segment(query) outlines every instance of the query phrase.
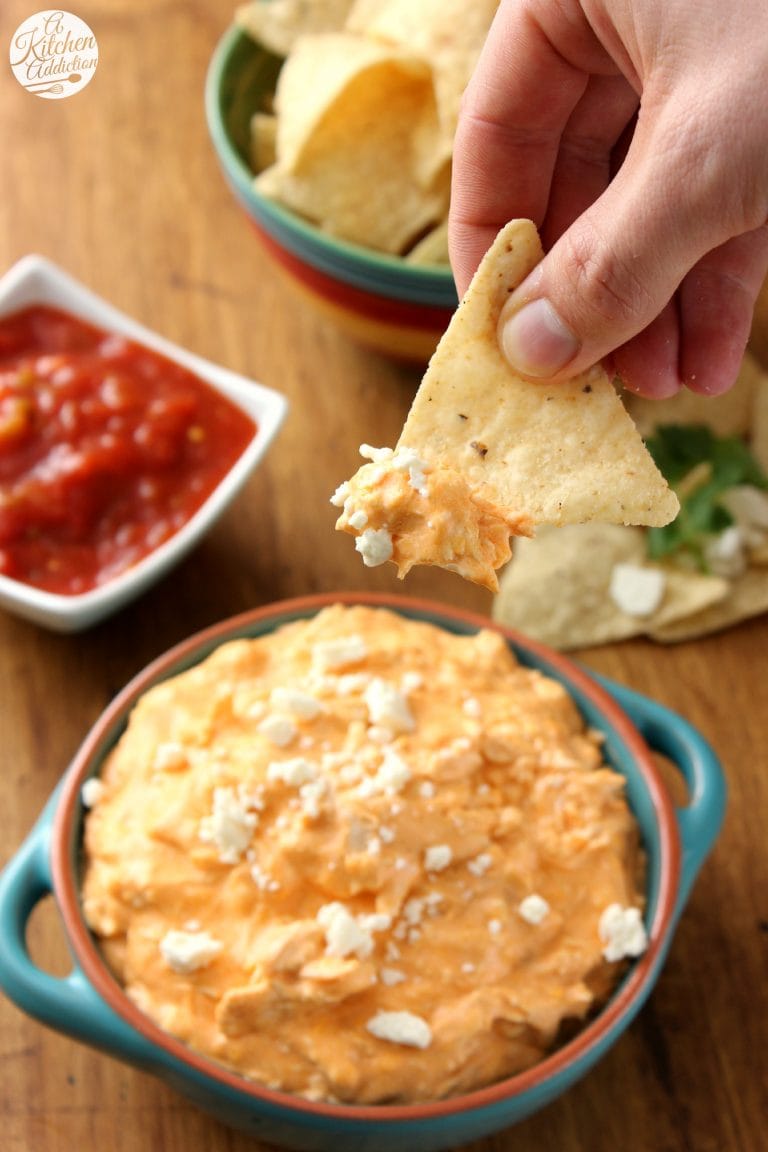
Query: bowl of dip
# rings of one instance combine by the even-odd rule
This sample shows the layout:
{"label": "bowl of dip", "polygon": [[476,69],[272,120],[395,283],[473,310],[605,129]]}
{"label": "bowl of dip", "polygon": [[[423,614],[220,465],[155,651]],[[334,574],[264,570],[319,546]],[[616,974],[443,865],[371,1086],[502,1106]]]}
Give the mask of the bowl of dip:
{"label": "bowl of dip", "polygon": [[304,300],[357,342],[387,356],[415,364],[426,364],[458,303],[454,281],[445,256],[442,263],[418,262],[415,258],[388,253],[333,235],[262,191],[256,183],[251,154],[251,117],[273,92],[282,61],[259,45],[238,26],[233,26],[223,35],[212,56],[206,81],[205,104],[209,134],[225,180],[247,218],[264,252]]}
{"label": "bowl of dip", "polygon": [[0,282],[0,607],[61,632],[89,627],[139,594],[189,552],[235,497],[262,458],[282,422],[287,405],[280,393],[195,356],[133,321],[41,256],[27,256],[10,269]]}
{"label": "bowl of dip", "polygon": [[[630,689],[589,674],[560,654],[467,612],[403,597],[344,594],[309,597],[263,607],[199,633],[152,663],[116,697],[91,731],[29,836],[0,876],[0,986],[17,1005],[42,1023],[159,1076],[217,1118],[267,1141],[293,1148],[442,1149],[475,1140],[512,1125],[553,1100],[592,1068],[634,1019],[655,985],[698,870],[716,840],[726,803],[723,775],[711,748],[681,717]],[[566,924],[568,964],[583,948],[574,932],[582,884],[568,885],[569,869],[591,854],[608,887],[585,910],[590,925],[582,945],[596,962],[556,1011],[576,1029],[557,1030],[544,960],[528,967],[544,991],[537,1013],[492,998],[492,1015],[504,1025],[477,1041],[468,1068],[484,1053],[504,1060],[507,1039],[521,1070],[495,1078],[491,1062],[471,1089],[459,1076],[438,1100],[420,1090],[440,1061],[451,1076],[466,1054],[471,1016],[483,1019],[496,969],[509,951],[529,956],[538,933],[553,947]],[[207,738],[214,714],[224,719],[207,772],[232,771],[266,740],[270,762],[259,787],[207,776],[207,801],[195,813],[173,799]],[[127,870],[116,881],[109,835],[109,811],[123,820],[129,841],[136,827],[135,776],[145,770],[127,756],[132,743],[148,761],[145,811],[162,858],[155,874],[129,843]],[[55,978],[34,964],[25,942],[26,925],[38,901],[54,895],[74,961],[70,975]],[[208,1020],[197,1037],[187,1034],[181,1007],[234,968],[242,940],[260,956],[259,967],[224,1003],[220,1035]],[[290,890],[319,891],[314,919],[304,910],[265,926],[248,913],[234,926],[209,921],[206,905],[194,895],[207,869],[223,904],[237,908],[279,906]],[[530,846],[523,845],[527,797],[555,789],[544,856],[569,858],[559,880],[530,869]],[[338,789],[332,804],[359,812],[337,856],[324,856],[321,838],[333,824],[326,781],[312,768],[329,756]],[[233,1067],[238,1053],[274,1053],[269,1067],[284,1071],[282,1087],[254,1079]],[[309,1052],[332,1051],[335,1033],[344,1038],[341,1054],[291,1092],[284,1087]],[[675,764],[690,793],[687,807],[675,808],[660,776],[654,752]],[[493,817],[493,840],[483,849],[485,797],[501,794],[514,776],[518,808],[503,801]],[[601,824],[579,826],[576,759],[586,755],[587,808]],[[522,690],[499,712],[495,668]],[[345,757],[334,757],[329,741],[340,714],[347,715]],[[615,976],[589,1007],[583,993],[609,968]],[[644,862],[618,874],[611,844],[621,828],[620,857]],[[118,976],[132,965],[148,975],[127,994]],[[388,807],[373,826],[355,805],[371,801]],[[375,890],[379,902],[374,916],[347,915]],[[158,719],[178,692],[173,726],[157,736]],[[443,1009],[464,980],[459,1023]],[[149,974],[163,970],[170,990],[156,1000]],[[106,884],[98,881],[99,840],[106,844]],[[144,919],[134,941],[122,922],[134,914]],[[524,1050],[545,1032],[550,1041],[529,1060]],[[415,741],[429,749],[431,779],[416,754]],[[197,881],[175,881],[194,856]],[[365,997],[381,994],[384,1009],[370,1016]],[[544,752],[531,778],[530,739]],[[467,933],[452,915],[482,917]],[[498,901],[498,869],[513,903]],[[160,912],[172,893],[173,931]],[[404,650],[399,638],[414,627],[417,642]],[[278,829],[282,855],[265,856]],[[279,689],[269,677],[279,668],[290,677]],[[499,853],[503,827],[518,832]],[[306,1027],[290,1029],[297,1004]],[[348,1043],[369,1063],[347,1059]],[[193,839],[179,852],[186,825]],[[144,732],[161,742],[147,749]]]}

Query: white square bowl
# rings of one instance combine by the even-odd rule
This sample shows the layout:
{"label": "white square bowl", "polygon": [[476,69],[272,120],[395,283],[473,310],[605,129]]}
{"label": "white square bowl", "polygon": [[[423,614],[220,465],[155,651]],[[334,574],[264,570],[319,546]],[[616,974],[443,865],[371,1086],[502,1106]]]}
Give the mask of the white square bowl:
{"label": "white square bowl", "polygon": [[256,430],[248,445],[200,508],[174,535],[126,571],[88,592],[71,596],[51,593],[0,574],[0,607],[59,632],[74,632],[90,626],[119,609],[161,577],[196,545],[239,491],[262,458],[284,419],[288,403],[280,393],[203,359],[157,335],[106,302],[48,260],[38,255],[28,255],[16,263],[0,280],[0,318],[36,303],[58,308],[109,332],[116,332],[176,362],[233,402],[255,422]]}

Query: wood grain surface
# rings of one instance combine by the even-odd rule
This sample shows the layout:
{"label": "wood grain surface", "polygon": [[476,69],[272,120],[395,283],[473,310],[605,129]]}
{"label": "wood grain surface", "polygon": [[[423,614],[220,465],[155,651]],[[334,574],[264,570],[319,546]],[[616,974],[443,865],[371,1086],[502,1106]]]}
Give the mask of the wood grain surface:
{"label": "wood grain surface", "polygon": [[[448,574],[422,569],[400,585],[390,569],[364,570],[347,537],[334,533],[329,494],[356,466],[359,442],[393,443],[419,376],[356,347],[308,308],[267,263],[224,184],[207,137],[201,96],[212,49],[230,20],[230,6],[211,0],[78,0],[76,11],[98,36],[101,63],[91,85],[68,100],[46,101],[22,91],[6,66],[0,69],[0,270],[30,251],[47,255],[135,318],[200,354],[284,391],[291,415],[266,462],[213,532],[183,565],[121,614],[79,636],[58,636],[0,612],[0,746],[2,790],[1,864],[15,852],[92,722],[129,677],[165,648],[201,627],[250,607],[296,594],[357,588],[408,592],[488,612],[488,595]],[[665,649],[641,640],[578,654],[587,665],[654,696],[692,721],[715,746],[727,773],[731,796],[723,833],[693,892],[665,968],[648,1006],[596,1070],[548,1109],[505,1133],[472,1146],[479,1152],[757,1152],[768,1147],[768,854],[765,831],[768,808],[768,618],[699,641]],[[0,996],[0,1147],[5,1152],[148,1152],[252,1152],[265,1147],[212,1121],[156,1080],[40,1027]],[[50,899],[35,910],[29,939],[35,962],[56,973],[67,971],[67,953]],[[7,53],[13,29],[35,9],[25,0],[4,0],[0,8],[0,54]],[[760,329],[754,346],[768,362],[768,340]]]}

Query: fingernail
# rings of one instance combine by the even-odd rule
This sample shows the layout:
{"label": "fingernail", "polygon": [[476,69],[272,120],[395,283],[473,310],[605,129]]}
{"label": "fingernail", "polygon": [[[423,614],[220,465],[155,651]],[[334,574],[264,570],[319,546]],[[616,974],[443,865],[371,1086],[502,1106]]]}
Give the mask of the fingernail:
{"label": "fingernail", "polygon": [[579,352],[579,342],[546,298],[540,298],[526,305],[500,324],[499,338],[504,355],[512,367],[524,375],[536,378],[547,378],[553,376],[568,364]]}

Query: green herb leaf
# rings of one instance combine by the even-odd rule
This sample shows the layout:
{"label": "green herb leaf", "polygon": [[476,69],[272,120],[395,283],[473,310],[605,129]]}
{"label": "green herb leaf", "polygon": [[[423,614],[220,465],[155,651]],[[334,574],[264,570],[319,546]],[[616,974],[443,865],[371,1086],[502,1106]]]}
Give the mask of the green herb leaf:
{"label": "green herb leaf", "polygon": [[[661,425],[647,441],[647,446],[659,469],[680,497],[680,512],[672,523],[661,528],[650,528],[647,533],[647,549],[650,558],[658,560],[686,553],[701,569],[706,570],[704,549],[708,540],[722,532],[733,523],[732,515],[720,500],[724,492],[738,485],[750,485],[768,490],[768,477],[753,456],[747,444],[738,437],[719,437],[706,425]],[[706,465],[698,482],[691,473],[702,465]]]}

